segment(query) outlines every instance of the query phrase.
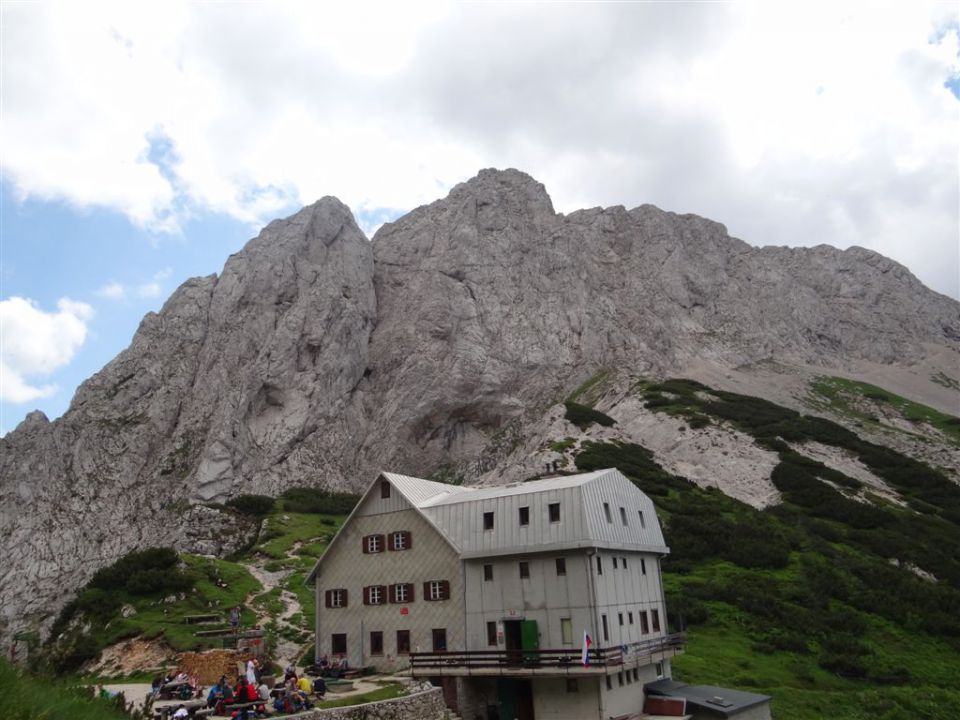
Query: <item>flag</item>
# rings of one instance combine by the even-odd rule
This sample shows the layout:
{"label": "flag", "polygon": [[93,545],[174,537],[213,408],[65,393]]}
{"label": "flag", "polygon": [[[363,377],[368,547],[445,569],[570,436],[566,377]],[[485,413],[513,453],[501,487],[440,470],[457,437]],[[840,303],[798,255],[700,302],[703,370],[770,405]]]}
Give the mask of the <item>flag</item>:
{"label": "flag", "polygon": [[583,642],[581,656],[582,665],[586,667],[590,666],[589,651],[592,645],[592,641],[588,633],[584,630],[583,637]]}

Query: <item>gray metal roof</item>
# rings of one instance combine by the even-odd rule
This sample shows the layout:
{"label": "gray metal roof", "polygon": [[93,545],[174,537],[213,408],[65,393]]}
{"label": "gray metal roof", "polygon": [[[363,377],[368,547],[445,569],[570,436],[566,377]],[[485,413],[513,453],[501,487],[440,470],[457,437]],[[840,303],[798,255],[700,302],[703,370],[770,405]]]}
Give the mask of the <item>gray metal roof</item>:
{"label": "gray metal roof", "polygon": [[758,705],[767,703],[771,700],[770,696],[763,695],[715,686],[705,685],[692,686],[668,679],[647,683],[644,687],[645,691],[651,694],[685,699],[689,705],[729,718]]}
{"label": "gray metal roof", "polygon": [[[445,484],[384,471],[371,483],[361,500],[330,543],[327,553],[335,546],[340,535],[363,505],[381,478],[390,482],[409,505],[420,513],[450,544],[463,558],[470,558],[583,548],[607,548],[658,553],[668,552],[652,501],[616,468],[495,487],[475,488]],[[560,522],[551,522],[549,507],[552,503],[560,505]],[[527,507],[529,522],[522,527],[517,520],[520,507]],[[495,519],[493,530],[484,528],[485,513],[494,513]],[[322,562],[321,557],[308,577],[308,583],[314,578]]]}

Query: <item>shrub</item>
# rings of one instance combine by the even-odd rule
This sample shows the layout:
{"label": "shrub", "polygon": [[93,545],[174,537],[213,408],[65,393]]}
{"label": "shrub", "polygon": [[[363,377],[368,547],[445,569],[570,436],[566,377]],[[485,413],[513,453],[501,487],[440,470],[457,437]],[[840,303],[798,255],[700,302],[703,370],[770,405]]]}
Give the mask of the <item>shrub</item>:
{"label": "shrub", "polygon": [[284,501],[284,508],[291,511],[304,513],[319,514],[344,515],[349,514],[360,500],[360,496],[355,494],[334,492],[319,488],[295,487],[284,491],[281,496]]}
{"label": "shrub", "polygon": [[584,405],[569,401],[564,403],[566,409],[565,418],[573,424],[577,426],[582,430],[586,430],[591,424],[595,423],[608,427],[614,425],[616,421],[607,415]]}
{"label": "shrub", "polygon": [[244,514],[256,517],[260,517],[269,514],[273,509],[275,503],[274,499],[268,496],[244,494],[226,501],[226,505]]}
{"label": "shrub", "polygon": [[88,586],[108,591],[125,589],[129,579],[134,573],[144,570],[171,570],[178,564],[178,557],[175,551],[167,546],[128,553],[113,564],[96,572]]}

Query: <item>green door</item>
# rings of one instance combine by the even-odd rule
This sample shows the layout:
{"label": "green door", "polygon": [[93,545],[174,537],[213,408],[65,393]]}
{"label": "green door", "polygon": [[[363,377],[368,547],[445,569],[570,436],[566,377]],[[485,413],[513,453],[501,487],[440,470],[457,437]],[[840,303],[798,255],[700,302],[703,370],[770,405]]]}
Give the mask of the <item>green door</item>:
{"label": "green door", "polygon": [[521,622],[521,647],[524,652],[524,664],[530,665],[539,663],[539,636],[536,620],[525,620]]}

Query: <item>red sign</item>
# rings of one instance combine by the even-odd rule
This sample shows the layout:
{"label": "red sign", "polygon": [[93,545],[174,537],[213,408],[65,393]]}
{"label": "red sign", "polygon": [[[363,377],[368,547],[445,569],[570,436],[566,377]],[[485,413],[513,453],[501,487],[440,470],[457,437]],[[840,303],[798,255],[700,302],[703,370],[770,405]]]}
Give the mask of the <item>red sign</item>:
{"label": "red sign", "polygon": [[402,607],[400,610],[400,614],[404,616],[408,615],[410,610],[406,607]]}

